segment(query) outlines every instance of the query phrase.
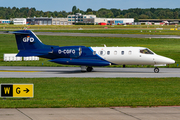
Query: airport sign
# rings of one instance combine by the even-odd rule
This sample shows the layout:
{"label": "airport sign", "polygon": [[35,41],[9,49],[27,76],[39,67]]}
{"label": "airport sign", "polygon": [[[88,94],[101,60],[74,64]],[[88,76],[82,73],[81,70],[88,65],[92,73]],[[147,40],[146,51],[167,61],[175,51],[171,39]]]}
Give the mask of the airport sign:
{"label": "airport sign", "polygon": [[24,98],[30,98],[34,97],[34,85],[32,84],[1,84],[1,90],[0,88],[1,92],[1,97],[5,98],[8,97],[12,97],[19,98],[17,97],[21,98],[24,97],[22,98],[26,97]]}

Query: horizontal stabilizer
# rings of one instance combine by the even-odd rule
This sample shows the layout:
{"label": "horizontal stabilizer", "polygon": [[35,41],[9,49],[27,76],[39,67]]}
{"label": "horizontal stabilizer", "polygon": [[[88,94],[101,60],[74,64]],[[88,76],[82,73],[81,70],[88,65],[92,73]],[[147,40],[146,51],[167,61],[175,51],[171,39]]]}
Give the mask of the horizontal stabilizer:
{"label": "horizontal stabilizer", "polygon": [[9,31],[5,31],[2,33],[11,33]]}
{"label": "horizontal stabilizer", "polygon": [[15,34],[19,34],[22,35],[20,34],[24,35],[28,35],[31,34],[23,31],[13,31],[15,32],[8,32],[10,33]]}

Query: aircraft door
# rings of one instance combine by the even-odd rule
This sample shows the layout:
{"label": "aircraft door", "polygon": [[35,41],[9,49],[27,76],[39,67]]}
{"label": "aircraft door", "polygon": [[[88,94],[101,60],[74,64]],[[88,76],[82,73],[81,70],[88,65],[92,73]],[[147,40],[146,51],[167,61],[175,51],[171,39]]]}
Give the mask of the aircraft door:
{"label": "aircraft door", "polygon": [[82,52],[82,48],[80,46],[79,48],[79,56],[81,56]]}
{"label": "aircraft door", "polygon": [[155,58],[153,57],[154,64],[156,64]]}

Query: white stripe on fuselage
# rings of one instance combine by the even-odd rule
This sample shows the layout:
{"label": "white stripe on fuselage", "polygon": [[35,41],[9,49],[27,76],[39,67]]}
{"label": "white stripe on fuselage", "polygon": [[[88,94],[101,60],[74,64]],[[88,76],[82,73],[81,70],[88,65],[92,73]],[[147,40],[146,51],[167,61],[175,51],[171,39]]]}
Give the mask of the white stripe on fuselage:
{"label": "white stripe on fuselage", "polygon": [[[93,51],[96,51],[96,54],[100,56],[102,58],[112,63],[117,64],[121,64],[119,65],[123,64],[134,65],[134,64],[141,65],[153,65],[155,64],[153,59],[155,54],[144,54],[140,53],[141,48],[142,49],[147,49],[143,47],[91,47]],[[110,51],[110,53],[108,56],[107,52]],[[124,51],[124,54],[121,53]],[[102,51],[104,52],[101,52]]]}

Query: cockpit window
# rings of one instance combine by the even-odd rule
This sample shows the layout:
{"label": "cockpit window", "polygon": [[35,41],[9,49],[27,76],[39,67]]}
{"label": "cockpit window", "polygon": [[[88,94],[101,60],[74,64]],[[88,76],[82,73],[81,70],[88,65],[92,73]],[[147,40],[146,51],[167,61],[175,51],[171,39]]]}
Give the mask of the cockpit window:
{"label": "cockpit window", "polygon": [[141,52],[139,53],[146,54],[155,54],[148,49],[143,49],[139,51]]}

